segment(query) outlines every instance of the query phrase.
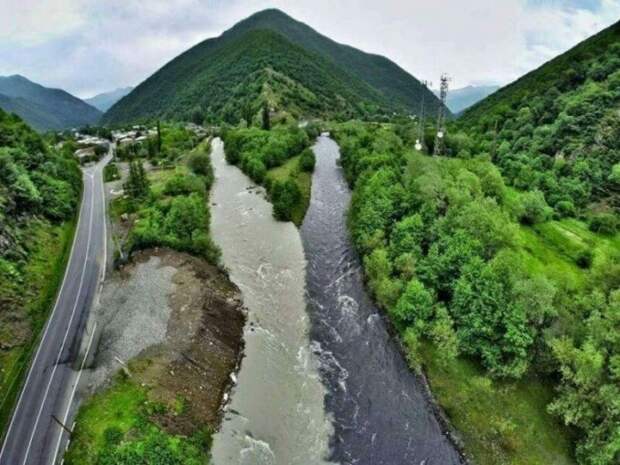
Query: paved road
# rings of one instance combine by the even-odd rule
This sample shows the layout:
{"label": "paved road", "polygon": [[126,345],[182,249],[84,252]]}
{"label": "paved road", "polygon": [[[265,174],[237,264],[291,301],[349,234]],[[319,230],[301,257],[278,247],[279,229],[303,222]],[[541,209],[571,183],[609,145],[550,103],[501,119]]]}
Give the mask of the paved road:
{"label": "paved road", "polygon": [[53,463],[60,449],[63,449],[68,435],[56,421],[54,417],[64,422],[70,421],[69,412],[80,378],[81,371],[87,350],[80,350],[80,345],[88,347],[93,338],[84,330],[92,302],[98,291],[99,283],[104,273],[106,249],[105,205],[102,175],[103,167],[111,157],[110,153],[96,165],[83,170],[83,194],[79,220],[69,262],[61,289],[29,371],[0,452],[0,465],[48,465]]}

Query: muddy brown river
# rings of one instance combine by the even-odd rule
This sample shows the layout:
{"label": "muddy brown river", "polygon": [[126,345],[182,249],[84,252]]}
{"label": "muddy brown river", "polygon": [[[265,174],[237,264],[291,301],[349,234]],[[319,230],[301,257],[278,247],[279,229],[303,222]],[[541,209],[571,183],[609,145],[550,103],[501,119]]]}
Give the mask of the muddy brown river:
{"label": "muddy brown river", "polygon": [[211,196],[213,238],[222,250],[224,263],[229,270],[231,279],[242,291],[244,303],[248,310],[248,320],[244,331],[245,353],[220,431],[215,435],[212,452],[215,465],[316,465],[330,463],[324,459],[329,453],[329,440],[332,435],[331,422],[324,410],[325,389],[320,378],[317,360],[311,349],[309,337],[310,324],[304,296],[306,263],[299,231],[292,223],[276,222],[272,217],[272,205],[264,199],[264,190],[258,187],[238,169],[225,161],[222,142],[217,138],[213,143],[212,158],[216,179]]}

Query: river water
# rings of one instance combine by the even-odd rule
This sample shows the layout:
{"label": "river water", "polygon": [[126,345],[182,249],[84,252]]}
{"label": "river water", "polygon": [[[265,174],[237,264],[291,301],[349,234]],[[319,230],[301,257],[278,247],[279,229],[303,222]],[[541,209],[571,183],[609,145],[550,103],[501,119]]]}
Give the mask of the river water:
{"label": "river water", "polygon": [[213,143],[212,158],[216,179],[212,192],[212,231],[214,239],[222,250],[224,263],[229,270],[231,279],[242,291],[245,305],[248,309],[248,321],[244,330],[245,354],[220,431],[214,437],[212,452],[215,465],[317,465],[329,463],[324,459],[329,453],[329,440],[333,433],[331,422],[324,410],[325,389],[320,379],[317,358],[312,352],[309,337],[310,324],[304,297],[306,263],[299,231],[292,223],[276,222],[272,217],[272,206],[264,198],[264,190],[258,187],[237,168],[229,165],[225,161],[222,142],[217,138]]}
{"label": "river water", "polygon": [[360,262],[350,243],[346,223],[346,211],[349,204],[350,194],[341,170],[337,165],[339,150],[337,144],[327,137],[320,137],[314,147],[317,163],[313,179],[311,204],[301,230],[307,263],[307,286],[313,350],[320,358],[322,379],[329,390],[324,403],[332,416],[335,430],[331,459],[342,464],[373,465],[448,465],[461,463],[457,452],[441,430],[418,379],[409,369],[379,312],[365,292]]}

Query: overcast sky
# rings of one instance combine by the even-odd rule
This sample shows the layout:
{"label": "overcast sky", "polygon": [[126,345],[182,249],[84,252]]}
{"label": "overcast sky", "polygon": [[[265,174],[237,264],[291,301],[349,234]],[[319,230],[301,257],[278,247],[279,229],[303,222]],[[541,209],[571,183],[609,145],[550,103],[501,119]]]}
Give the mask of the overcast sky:
{"label": "overcast sky", "polygon": [[218,35],[238,21],[261,9],[277,7],[337,41],[389,57],[415,76],[436,83],[441,72],[448,72],[453,78],[452,88],[472,84],[505,84],[620,19],[620,0],[275,0],[0,0],[0,75],[21,74],[46,86],[63,88],[83,98],[122,86],[135,86],[175,56],[201,40]]}

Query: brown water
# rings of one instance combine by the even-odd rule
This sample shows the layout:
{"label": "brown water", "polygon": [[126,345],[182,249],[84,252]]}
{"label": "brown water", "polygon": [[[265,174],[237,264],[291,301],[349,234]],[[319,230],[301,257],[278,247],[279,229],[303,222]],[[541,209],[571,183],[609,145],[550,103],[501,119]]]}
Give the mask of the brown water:
{"label": "brown water", "polygon": [[214,240],[222,249],[224,263],[229,270],[232,281],[241,289],[248,312],[248,321],[244,330],[245,354],[221,429],[214,437],[213,456],[215,465],[316,465],[329,463],[324,459],[329,453],[329,440],[333,433],[330,419],[324,410],[325,389],[319,376],[318,363],[310,348],[309,334],[310,324],[306,311],[305,290],[306,261],[299,232],[292,223],[276,222],[272,217],[272,205],[264,199],[264,190],[258,187],[237,168],[225,162],[222,141],[215,139],[211,158],[217,179],[212,191],[212,229]]}

